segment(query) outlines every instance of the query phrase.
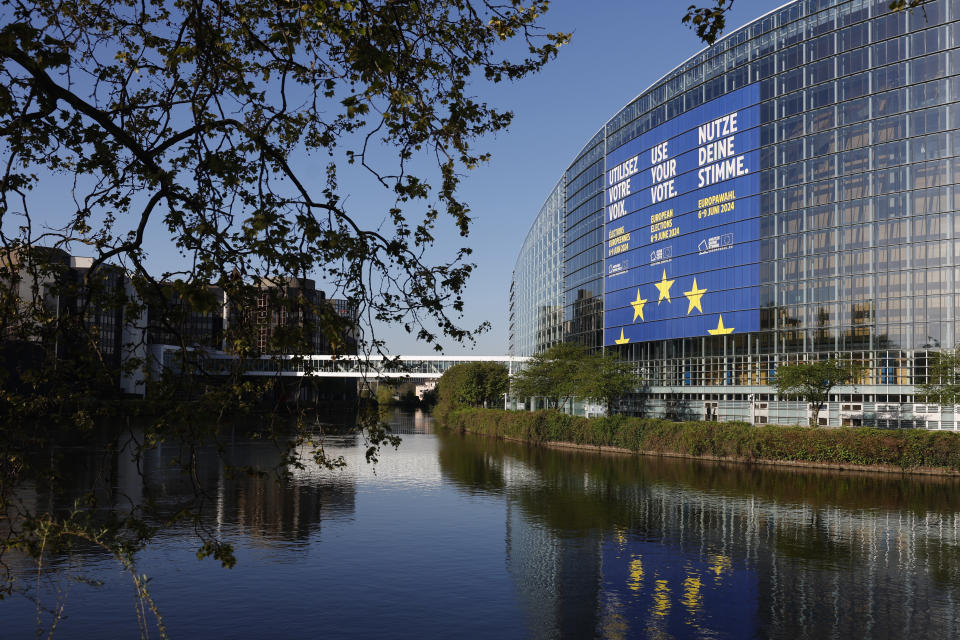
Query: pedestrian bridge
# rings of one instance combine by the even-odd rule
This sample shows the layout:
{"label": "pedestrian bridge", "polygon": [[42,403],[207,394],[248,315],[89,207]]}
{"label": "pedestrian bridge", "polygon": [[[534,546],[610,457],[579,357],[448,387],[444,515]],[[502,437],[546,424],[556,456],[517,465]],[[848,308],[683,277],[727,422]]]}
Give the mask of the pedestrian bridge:
{"label": "pedestrian bridge", "polygon": [[[394,357],[372,356],[343,356],[321,355],[295,356],[264,356],[256,358],[242,358],[222,353],[208,354],[198,357],[197,367],[208,374],[219,375],[240,374],[250,376],[315,377],[338,378],[398,378],[439,379],[445,371],[458,364],[477,362],[492,362],[504,364],[512,376],[528,358],[508,356],[481,356],[403,355]],[[175,370],[180,369],[178,347],[163,351],[162,360],[164,367]]]}

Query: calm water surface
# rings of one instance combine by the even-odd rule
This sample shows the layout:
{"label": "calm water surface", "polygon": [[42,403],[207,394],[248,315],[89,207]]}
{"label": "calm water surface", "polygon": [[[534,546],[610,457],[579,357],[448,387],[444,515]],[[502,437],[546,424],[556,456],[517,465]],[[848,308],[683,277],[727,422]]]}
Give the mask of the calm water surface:
{"label": "calm water surface", "polygon": [[[429,421],[420,416],[397,416],[394,429],[404,434],[400,450],[386,452],[374,468],[363,462],[364,444],[350,437],[334,441],[332,451],[347,457],[348,468],[329,472],[312,466],[295,472],[292,484],[281,488],[269,479],[228,476],[211,450],[202,461],[202,480],[210,495],[205,525],[236,545],[239,564],[231,570],[195,557],[197,542],[192,524],[167,531],[137,559],[171,637],[552,638],[960,638],[960,504],[957,481],[799,472],[540,449],[471,436],[431,432]],[[35,565],[11,559],[24,594],[0,602],[0,638],[28,637],[36,634],[36,596],[45,609],[63,602],[65,616],[53,637],[136,637],[138,632],[132,581],[111,558],[92,550],[50,559],[38,582]],[[113,465],[113,489],[138,499],[148,486],[172,510],[193,491],[167,464],[177,451],[162,449],[148,455],[142,476],[119,455]],[[233,463],[270,466],[278,455],[268,444],[236,441],[227,453]],[[85,452],[77,450],[66,473],[85,474]]]}

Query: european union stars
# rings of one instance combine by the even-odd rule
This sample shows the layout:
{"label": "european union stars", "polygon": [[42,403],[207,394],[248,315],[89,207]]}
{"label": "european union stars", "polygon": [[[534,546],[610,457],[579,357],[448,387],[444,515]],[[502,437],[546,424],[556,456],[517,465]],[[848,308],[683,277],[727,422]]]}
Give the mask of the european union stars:
{"label": "european union stars", "polygon": [[[695,310],[703,314],[702,300],[708,289],[698,287],[697,278],[694,276],[691,289],[682,293],[688,300],[687,316]],[[657,307],[663,302],[671,303],[671,296],[670,292],[675,280],[667,278],[666,270],[664,268],[661,280],[653,285],[658,290]],[[634,311],[633,322],[639,320],[645,323],[644,308],[649,300],[643,298],[639,287],[635,299],[630,303]],[[724,326],[722,314],[718,318],[717,328],[707,330],[710,335],[724,335],[731,334],[735,328]],[[624,331],[621,327],[620,338],[615,340],[615,344],[626,344],[630,342],[629,338],[624,337]]]}

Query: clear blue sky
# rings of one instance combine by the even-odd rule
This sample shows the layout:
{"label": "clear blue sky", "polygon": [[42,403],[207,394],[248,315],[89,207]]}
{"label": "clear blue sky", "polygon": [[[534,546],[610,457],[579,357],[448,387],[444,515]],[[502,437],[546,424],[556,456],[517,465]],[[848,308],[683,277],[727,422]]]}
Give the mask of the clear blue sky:
{"label": "clear blue sky", "polygon": [[[494,327],[477,341],[474,353],[485,355],[506,353],[508,337],[508,293],[512,269],[528,229],[547,195],[573,158],[602,124],[653,82],[704,47],[692,32],[680,21],[690,1],[613,0],[590,2],[555,0],[543,23],[549,30],[573,32],[573,40],[543,72],[519,82],[491,88],[475,86],[476,94],[516,114],[511,130],[480,143],[494,154],[491,163],[471,173],[461,190],[473,209],[474,222],[468,245],[474,248],[473,260],[478,266],[468,286],[464,322],[474,326],[487,319]],[[728,32],[783,3],[768,0],[738,0],[727,22]],[[426,349],[401,331],[389,330],[385,334],[394,353],[423,353]],[[468,352],[465,347],[450,345],[446,352],[452,354]],[[451,243],[460,239],[447,235]]]}

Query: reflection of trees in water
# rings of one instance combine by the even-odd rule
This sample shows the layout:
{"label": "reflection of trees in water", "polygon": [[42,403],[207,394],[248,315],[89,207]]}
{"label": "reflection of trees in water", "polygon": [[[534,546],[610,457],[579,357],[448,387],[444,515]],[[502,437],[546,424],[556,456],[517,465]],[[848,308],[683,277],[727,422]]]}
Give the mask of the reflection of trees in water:
{"label": "reflection of trees in water", "polygon": [[[165,545],[197,549],[201,543],[194,528],[203,527],[225,541],[265,546],[278,541],[295,543],[283,546],[285,552],[307,548],[325,520],[351,516],[355,509],[355,476],[351,474],[295,473],[284,483],[272,471],[285,462],[280,449],[267,442],[238,439],[225,444],[220,458],[215,447],[202,447],[193,452],[163,445],[149,451],[135,465],[126,439],[116,446],[62,448],[44,453],[56,475],[46,484],[31,483],[18,487],[12,503],[0,519],[0,535],[6,535],[21,513],[44,511],[57,514],[71,514],[76,499],[97,507],[86,509],[96,523],[134,513],[150,502],[151,523],[164,529]],[[130,610],[114,604],[132,596],[133,583],[114,580],[118,564],[109,550],[88,539],[69,536],[66,547],[45,547],[42,566],[18,551],[8,551],[0,557],[0,577],[31,602],[38,602],[38,627],[50,627],[61,604],[66,604],[67,615],[72,615],[71,595],[77,583],[103,586],[107,590],[100,598],[103,620],[112,615],[129,615]],[[14,634],[22,634],[27,617],[12,612],[23,611],[21,598],[10,604]],[[183,508],[201,508],[202,519],[197,522],[175,519]],[[193,461],[193,474],[188,475],[172,460],[186,456]],[[355,436],[332,439],[331,446],[355,447]],[[94,487],[89,494],[79,495],[73,487]],[[303,461],[307,470],[317,468],[309,458]]]}
{"label": "reflection of trees in water", "polygon": [[[590,536],[580,532],[570,536],[560,534],[549,518],[541,517],[531,511],[515,492],[516,488],[535,486],[541,476],[535,465],[519,464],[508,452],[525,450],[524,446],[493,439],[480,439],[441,432],[438,454],[443,477],[468,493],[482,492],[506,497],[506,560],[508,569],[514,578],[519,602],[526,615],[526,636],[532,638],[591,637],[597,627],[596,610],[600,580],[600,534]],[[543,506],[563,510],[563,505],[558,500],[546,500]],[[584,496],[582,491],[575,489],[568,494],[576,499]],[[585,575],[592,570],[593,580]]]}
{"label": "reflection of trees in water", "polygon": [[[324,518],[348,515],[354,512],[355,490],[352,475],[309,473],[317,467],[309,458],[302,461],[306,468],[302,473],[294,472],[288,481],[281,481],[277,471],[286,468],[281,449],[268,442],[235,439],[222,445],[221,453],[212,445],[191,450],[161,445],[144,453],[139,465],[133,463],[129,440],[125,439],[116,446],[99,449],[80,447],[55,451],[50,456],[57,474],[55,487],[32,485],[21,487],[17,497],[27,509],[68,513],[77,498],[90,499],[70,491],[69,487],[94,487],[93,495],[100,510],[105,513],[110,509],[122,512],[138,509],[148,501],[155,506],[156,522],[172,521],[181,510],[188,507],[202,507],[202,526],[210,528],[238,528],[248,535],[287,540],[305,540]],[[332,446],[352,446],[355,442],[355,435],[331,439]],[[191,473],[187,473],[173,460],[192,460]],[[183,535],[193,531],[183,524]]]}
{"label": "reflection of trees in water", "polygon": [[181,507],[183,503],[198,500],[204,502],[205,525],[210,526],[239,528],[248,536],[305,542],[325,518],[348,515],[354,512],[355,488],[350,475],[308,473],[317,466],[309,458],[301,461],[309,472],[294,472],[288,480],[278,477],[277,470],[285,468],[281,450],[261,441],[241,441],[227,445],[222,460],[213,447],[197,451],[196,477],[201,492],[198,497],[194,481],[169,465],[170,458],[180,454],[174,451],[159,450],[156,455],[145,458],[144,472],[145,485],[154,499],[172,507]]}
{"label": "reflection of trees in water", "polygon": [[506,486],[503,467],[504,456],[502,448],[503,441],[490,439],[483,448],[476,446],[474,439],[448,435],[441,434],[441,439],[438,454],[441,472],[444,478],[456,485],[459,489],[472,493],[479,493],[501,494]]}
{"label": "reflection of trees in water", "polygon": [[[960,633],[954,603],[960,599],[960,517],[954,500],[959,483],[953,479],[797,471],[666,459],[605,456],[540,448],[489,439],[444,435],[439,456],[445,473],[464,485],[504,494],[507,501],[507,560],[533,629],[553,629],[549,634],[579,636],[586,621],[611,636],[636,634],[640,623],[646,634],[675,633],[696,617],[700,632],[738,607],[752,619],[751,632],[765,636],[838,637],[949,637]],[[668,570],[642,558],[654,551],[680,565]],[[638,571],[643,574],[644,610],[639,614],[635,600]],[[735,600],[743,598],[747,579],[753,595],[747,612]],[[567,614],[576,611],[576,624]]]}

